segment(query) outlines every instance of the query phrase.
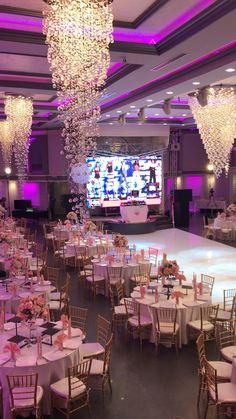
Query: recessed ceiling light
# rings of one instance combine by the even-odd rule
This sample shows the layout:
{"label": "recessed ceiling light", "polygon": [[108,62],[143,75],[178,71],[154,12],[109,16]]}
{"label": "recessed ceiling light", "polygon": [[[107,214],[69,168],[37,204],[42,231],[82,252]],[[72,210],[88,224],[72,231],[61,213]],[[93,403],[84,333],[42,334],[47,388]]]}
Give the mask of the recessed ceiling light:
{"label": "recessed ceiling light", "polygon": [[231,73],[229,72],[233,72],[236,70],[233,68],[228,68],[224,71]]}
{"label": "recessed ceiling light", "polygon": [[171,91],[167,91],[166,94],[171,95],[173,95],[173,92]]}
{"label": "recessed ceiling light", "polygon": [[108,115],[107,113],[106,117],[110,117],[109,113]]}
{"label": "recessed ceiling light", "polygon": [[196,85],[200,85],[200,82],[196,81],[195,81],[191,84]]}
{"label": "recessed ceiling light", "polygon": [[127,112],[127,115],[130,115],[130,112]]}
{"label": "recessed ceiling light", "polygon": [[122,111],[121,110],[117,110],[117,113],[122,113]]}
{"label": "recessed ceiling light", "polygon": [[139,122],[138,125],[142,125],[142,122]]}
{"label": "recessed ceiling light", "polygon": [[111,122],[108,124],[113,125],[113,123]]}
{"label": "recessed ceiling light", "polygon": [[155,113],[155,116],[159,116],[159,113]]}
{"label": "recessed ceiling light", "polygon": [[163,125],[167,125],[167,123],[163,123]]}
{"label": "recessed ceiling light", "polygon": [[145,100],[148,102],[152,102],[154,100],[150,99]]}
{"label": "recessed ceiling light", "polygon": [[169,116],[169,119],[173,119],[173,116]]}
{"label": "recessed ceiling light", "polygon": [[185,114],[185,113],[181,115],[183,116],[188,116]]}
{"label": "recessed ceiling light", "polygon": [[136,106],[135,105],[131,105],[130,108],[135,108]]}

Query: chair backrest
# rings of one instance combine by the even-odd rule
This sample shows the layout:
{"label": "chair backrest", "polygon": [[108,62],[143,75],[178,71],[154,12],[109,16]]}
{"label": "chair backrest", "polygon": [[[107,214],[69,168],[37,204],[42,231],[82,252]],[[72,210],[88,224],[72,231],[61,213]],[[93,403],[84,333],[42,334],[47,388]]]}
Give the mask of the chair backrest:
{"label": "chair backrest", "polygon": [[118,302],[119,304],[120,300],[124,298],[124,289],[121,281],[119,281],[115,283],[115,286],[117,297]]}
{"label": "chair backrest", "polygon": [[97,342],[98,342],[104,347],[105,347],[111,332],[111,322],[109,321],[105,318],[100,315],[98,315],[97,318]]}
{"label": "chair backrest", "polygon": [[152,263],[148,262],[147,263],[143,262],[145,263],[140,263],[139,266],[139,274],[142,275],[146,274],[150,276],[151,269]]}
{"label": "chair backrest", "polygon": [[211,321],[213,324],[216,323],[217,313],[218,315],[219,304],[217,305],[209,305],[201,307],[200,308],[201,329],[202,330],[203,330],[204,320]]}
{"label": "chair backrest", "polygon": [[218,400],[218,396],[217,377],[217,372],[212,366],[206,359],[204,356],[204,366],[206,379],[208,390],[208,395],[209,393],[211,397],[217,404]]}
{"label": "chair backrest", "polygon": [[136,301],[128,299],[125,298],[124,301],[127,316],[130,316],[132,314],[138,314],[140,304],[139,306],[139,303],[138,305]]}
{"label": "chair backrest", "polygon": [[87,258],[88,256],[88,250],[86,246],[81,246],[77,244],[77,246],[76,244],[74,248],[75,250],[75,254],[77,258]]}
{"label": "chair backrest", "polygon": [[219,351],[225,347],[232,346],[234,346],[236,343],[235,326],[231,324],[233,323],[231,322],[227,323],[229,324],[224,323],[223,328],[221,325],[217,325],[216,330],[216,336],[217,344]]}
{"label": "chair backrest", "polygon": [[71,319],[71,323],[72,327],[79,328],[81,329],[83,333],[86,333],[86,325],[87,319],[88,309],[70,305],[69,308],[69,315]]}
{"label": "chair backrest", "polygon": [[113,280],[120,281],[122,277],[122,267],[112,266],[107,266],[107,272],[108,280],[109,282]]}
{"label": "chair backrest", "polygon": [[53,286],[55,286],[56,289],[58,289],[58,285],[60,272],[60,269],[55,267],[51,267],[47,266],[46,269],[46,276],[47,280],[49,280]]}
{"label": "chair backrest", "polygon": [[201,281],[203,285],[204,287],[204,285],[208,287],[209,289],[210,295],[212,295],[213,288],[214,284],[215,278],[211,276],[203,274],[201,274]]}
{"label": "chair backrest", "polygon": [[146,285],[147,283],[150,279],[149,275],[146,273],[144,274],[134,274],[135,284],[138,285]]}
{"label": "chair backrest", "polygon": [[88,390],[88,384],[90,372],[91,367],[92,359],[88,359],[83,361],[79,364],[68,368],[68,379],[69,395],[69,399],[71,399],[75,398],[74,394],[78,394],[78,399],[84,393],[83,388],[84,390],[84,385]]}
{"label": "chair backrest", "polygon": [[224,309],[225,310],[231,310],[232,305],[234,297],[235,297],[236,293],[236,288],[232,288],[234,289],[224,289],[223,291]]}
{"label": "chair backrest", "polygon": [[113,335],[111,335],[105,346],[104,360],[103,369],[103,374],[106,374],[109,370],[111,359],[112,344],[113,340]]}
{"label": "chair backrest", "polygon": [[152,264],[152,265],[156,267],[158,262],[159,249],[158,248],[150,247],[148,249],[149,259]]}
{"label": "chair backrest", "polygon": [[[32,406],[36,407],[37,403],[37,396],[38,375],[36,372],[35,374],[15,375],[11,375],[7,376],[7,379],[9,388],[10,396],[12,407],[14,407],[20,404],[22,405],[23,400],[27,401],[27,406],[30,405],[32,410]],[[24,391],[21,391],[23,387]]]}
{"label": "chair backrest", "polygon": [[113,288],[110,284],[109,286],[109,293],[111,304],[112,309],[114,312],[115,302],[115,297],[114,293]]}
{"label": "chair backrest", "polygon": [[174,334],[176,330],[177,318],[177,314],[178,312],[176,308],[171,308],[173,307],[168,308],[164,307],[155,307],[154,310],[155,315],[154,316],[156,324],[157,330],[157,331],[161,330],[161,323],[167,323],[171,325],[172,325],[172,331]]}
{"label": "chair backrest", "polygon": [[199,361],[200,369],[203,370],[204,366],[205,348],[204,339],[204,334],[202,333],[201,332],[196,341],[196,342],[198,357]]}

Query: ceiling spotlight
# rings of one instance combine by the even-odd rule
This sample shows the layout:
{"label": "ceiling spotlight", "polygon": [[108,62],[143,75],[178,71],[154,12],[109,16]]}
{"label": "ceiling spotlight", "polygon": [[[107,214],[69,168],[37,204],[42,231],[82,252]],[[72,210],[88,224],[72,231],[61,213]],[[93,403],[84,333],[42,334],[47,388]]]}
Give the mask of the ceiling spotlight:
{"label": "ceiling spotlight", "polygon": [[188,115],[184,113],[184,114],[181,115],[184,116],[184,117]]}
{"label": "ceiling spotlight", "polygon": [[169,119],[173,119],[173,116],[169,116]]}
{"label": "ceiling spotlight", "polygon": [[208,164],[207,167],[208,172],[209,171],[213,171],[213,165],[212,164]]}
{"label": "ceiling spotlight", "polygon": [[166,94],[171,95],[175,94],[171,91],[167,91]]}
{"label": "ceiling spotlight", "polygon": [[154,100],[150,99],[145,100],[148,102],[152,102]]}
{"label": "ceiling spotlight", "polygon": [[171,113],[171,99],[166,99],[163,104],[162,107],[163,110],[166,115],[170,115]]}
{"label": "ceiling spotlight", "polygon": [[130,108],[132,108],[132,109],[136,107],[135,105],[131,105]]}
{"label": "ceiling spotlight", "polygon": [[167,125],[167,123],[163,123],[163,125]]}
{"label": "ceiling spotlight", "polygon": [[111,122],[108,124],[113,125],[113,123]]}
{"label": "ceiling spotlight", "polygon": [[159,113],[155,113],[155,116],[159,116]]}
{"label": "ceiling spotlight", "polygon": [[105,116],[109,118],[111,116],[108,114]]}
{"label": "ceiling spotlight", "polygon": [[224,71],[231,73],[229,72],[234,72],[236,70],[233,68],[229,68]]}
{"label": "ceiling spotlight", "polygon": [[140,108],[138,113],[138,117],[139,121],[140,121],[144,122],[145,120],[145,109],[144,108]]}
{"label": "ceiling spotlight", "polygon": [[130,115],[130,112],[127,112],[126,115]]}
{"label": "ceiling spotlight", "polygon": [[117,110],[117,113],[122,113],[122,111],[121,110]]}
{"label": "ceiling spotlight", "polygon": [[200,82],[196,81],[192,82],[193,85],[200,85]]}
{"label": "ceiling spotlight", "polygon": [[6,167],[5,170],[6,175],[10,175],[12,171],[10,167]]}

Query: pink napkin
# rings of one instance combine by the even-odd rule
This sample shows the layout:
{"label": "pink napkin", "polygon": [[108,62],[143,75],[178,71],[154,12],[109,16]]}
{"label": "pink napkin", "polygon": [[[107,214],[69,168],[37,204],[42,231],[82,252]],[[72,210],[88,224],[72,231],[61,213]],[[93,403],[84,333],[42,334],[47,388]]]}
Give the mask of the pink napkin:
{"label": "pink napkin", "polygon": [[20,349],[18,345],[17,344],[12,342],[9,342],[4,346],[3,351],[4,352],[10,352],[12,362],[13,360],[14,362],[16,358],[16,354],[19,353],[20,353]]}
{"label": "pink napkin", "polygon": [[197,287],[199,290],[200,295],[204,294],[203,293],[203,284],[202,283],[198,283],[197,286]]}
{"label": "pink napkin", "polygon": [[146,287],[142,285],[140,287],[140,292],[141,298],[142,300],[145,296],[146,292]]}

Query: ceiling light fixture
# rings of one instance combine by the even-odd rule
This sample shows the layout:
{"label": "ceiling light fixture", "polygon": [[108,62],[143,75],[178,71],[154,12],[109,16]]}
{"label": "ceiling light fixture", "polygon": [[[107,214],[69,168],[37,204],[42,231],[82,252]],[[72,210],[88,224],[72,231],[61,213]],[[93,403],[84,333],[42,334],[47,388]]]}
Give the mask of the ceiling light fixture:
{"label": "ceiling light fixture", "polygon": [[13,143],[14,139],[14,133],[10,122],[6,120],[2,121],[0,121],[0,139],[2,154],[4,166],[7,167],[11,166],[12,152]]}
{"label": "ceiling light fixture", "polygon": [[148,102],[152,102],[154,100],[150,99],[145,100]]}
{"label": "ceiling light fixture", "polygon": [[224,71],[231,73],[229,72],[233,72],[236,70],[233,68],[228,68]]}
{"label": "ceiling light fixture", "polygon": [[200,82],[196,81],[192,82],[193,85],[200,85]]}
{"label": "ceiling light fixture", "polygon": [[167,91],[166,94],[171,95],[175,94],[171,91]]}
{"label": "ceiling light fixture", "polygon": [[131,106],[129,107],[133,109],[137,107],[135,105],[131,105]]}
{"label": "ceiling light fixture", "polygon": [[205,100],[204,107],[199,101],[197,92],[190,95],[190,107],[198,128],[211,165],[216,176],[219,177],[224,169],[228,173],[230,159],[230,155],[234,141],[236,131],[236,127],[235,123],[236,119],[236,90],[231,87],[214,86],[205,88],[204,93]]}

